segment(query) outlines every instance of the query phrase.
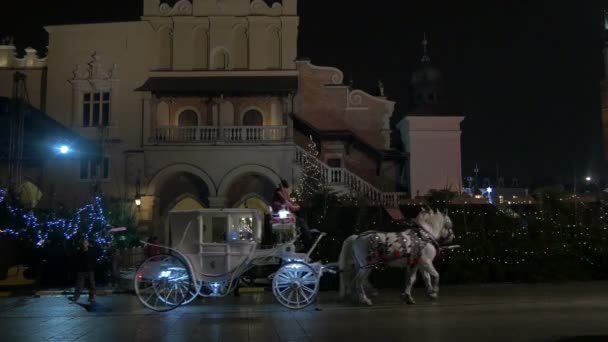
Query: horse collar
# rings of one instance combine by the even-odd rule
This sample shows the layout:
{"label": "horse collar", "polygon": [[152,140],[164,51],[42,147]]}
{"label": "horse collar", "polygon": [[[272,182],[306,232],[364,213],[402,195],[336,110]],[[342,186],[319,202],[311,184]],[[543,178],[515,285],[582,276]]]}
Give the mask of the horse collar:
{"label": "horse collar", "polygon": [[438,250],[440,246],[438,242],[433,236],[430,232],[421,225],[418,225],[418,229],[419,235],[422,241],[433,244]]}

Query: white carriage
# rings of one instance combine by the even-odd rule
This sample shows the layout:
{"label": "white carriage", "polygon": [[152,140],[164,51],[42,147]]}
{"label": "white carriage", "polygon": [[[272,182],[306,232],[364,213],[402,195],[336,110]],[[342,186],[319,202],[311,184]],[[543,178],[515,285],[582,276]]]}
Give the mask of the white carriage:
{"label": "white carriage", "polygon": [[169,246],[158,246],[163,253],[146,259],[137,270],[134,282],[135,291],[142,304],[155,311],[167,311],[189,303],[198,296],[209,297],[222,297],[232,292],[238,285],[240,278],[246,271],[255,266],[273,264],[279,265],[278,270],[271,275],[273,295],[280,304],[291,309],[301,309],[313,303],[318,295],[320,278],[325,269],[321,263],[310,263],[310,255],[324,234],[320,235],[308,253],[295,253],[294,241],[277,244],[271,249],[258,249],[262,240],[263,223],[258,211],[254,209],[199,209],[201,210],[173,211],[169,214],[170,240]]}

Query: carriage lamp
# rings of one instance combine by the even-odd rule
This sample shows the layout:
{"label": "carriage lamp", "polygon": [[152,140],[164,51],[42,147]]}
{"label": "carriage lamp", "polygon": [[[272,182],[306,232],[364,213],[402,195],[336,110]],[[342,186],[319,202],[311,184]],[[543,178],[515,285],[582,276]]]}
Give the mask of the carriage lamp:
{"label": "carriage lamp", "polygon": [[214,295],[215,293],[215,295],[219,294],[220,286],[221,284],[218,282],[214,282],[209,285],[211,285],[211,289]]}
{"label": "carriage lamp", "polygon": [[283,208],[284,209],[279,210],[278,214],[280,219],[284,219],[288,218],[288,217],[290,213],[289,211]]}
{"label": "carriage lamp", "polygon": [[589,182],[593,179],[589,176],[588,176],[584,179],[588,182]]}
{"label": "carriage lamp", "polygon": [[135,200],[135,205],[138,207],[142,206],[141,205],[141,197],[140,195],[136,195]]}

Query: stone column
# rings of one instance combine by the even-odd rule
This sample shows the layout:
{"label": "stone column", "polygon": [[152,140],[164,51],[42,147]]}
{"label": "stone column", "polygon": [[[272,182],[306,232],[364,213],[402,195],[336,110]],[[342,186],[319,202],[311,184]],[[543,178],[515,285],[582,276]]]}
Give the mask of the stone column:
{"label": "stone column", "polygon": [[216,123],[219,131],[218,132],[218,142],[223,142],[224,140],[224,134],[222,121],[221,116],[222,115],[221,108],[223,101],[223,95],[219,100],[215,101],[214,100],[215,106],[215,110],[217,114],[216,117]]}
{"label": "stone column", "polygon": [[149,142],[151,137],[155,138],[155,134],[153,132],[157,126],[157,108],[158,100],[155,96],[148,92],[142,94],[143,107],[142,111],[142,144],[145,144]]}
{"label": "stone column", "polygon": [[287,125],[285,140],[290,142],[293,138],[293,121],[290,115],[294,110],[292,103],[294,94],[290,94],[286,97],[282,98],[282,101],[281,101],[283,109],[282,113],[282,125]]}
{"label": "stone column", "polygon": [[157,197],[150,195],[141,195],[141,206],[137,209],[137,214],[139,221],[152,221],[154,217],[155,204]]}

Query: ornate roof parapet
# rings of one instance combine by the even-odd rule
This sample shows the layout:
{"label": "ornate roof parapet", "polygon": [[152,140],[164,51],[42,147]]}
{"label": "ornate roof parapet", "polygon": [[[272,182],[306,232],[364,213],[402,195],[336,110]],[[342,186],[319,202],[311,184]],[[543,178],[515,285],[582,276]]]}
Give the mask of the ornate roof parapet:
{"label": "ornate roof parapet", "polygon": [[193,16],[193,4],[188,0],[178,0],[172,7],[169,3],[165,2],[159,5],[159,12],[161,16]]}
{"label": "ornate roof parapet", "polygon": [[118,64],[112,64],[111,68],[102,63],[102,57],[98,52],[94,52],[89,63],[85,63],[77,64],[73,72],[73,78],[69,81],[75,84],[86,82],[92,83],[91,85],[99,87],[107,86],[109,83],[118,81]]}
{"label": "ornate roof parapet", "polygon": [[334,67],[313,65],[309,59],[299,58],[301,59],[296,60],[296,64],[300,67],[305,66],[310,69],[314,69],[314,71],[321,83],[320,85],[340,86],[344,86],[343,79],[344,81],[344,75],[342,71]]}
{"label": "ornate roof parapet", "polygon": [[278,2],[274,2],[270,7],[264,0],[252,0],[250,7],[251,14],[256,15],[281,16],[283,9],[282,4]]}
{"label": "ornate roof parapet", "polygon": [[21,69],[28,68],[45,68],[47,65],[47,58],[42,58],[38,57],[37,50],[30,47],[25,48],[25,57],[19,58],[16,53],[16,48],[13,44],[12,37],[0,39],[0,68],[17,68]]}
{"label": "ornate roof parapet", "polygon": [[293,16],[297,16],[297,0],[267,1],[269,0],[164,0],[144,0],[144,17],[194,16]]}

